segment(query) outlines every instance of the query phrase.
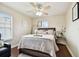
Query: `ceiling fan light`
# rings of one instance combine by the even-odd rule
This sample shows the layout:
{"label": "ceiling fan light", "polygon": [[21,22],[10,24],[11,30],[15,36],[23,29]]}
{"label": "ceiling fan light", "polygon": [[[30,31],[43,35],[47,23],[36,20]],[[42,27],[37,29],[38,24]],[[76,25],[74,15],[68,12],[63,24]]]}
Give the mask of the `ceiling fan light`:
{"label": "ceiling fan light", "polygon": [[41,16],[43,13],[39,11],[37,12],[36,13],[37,16]]}

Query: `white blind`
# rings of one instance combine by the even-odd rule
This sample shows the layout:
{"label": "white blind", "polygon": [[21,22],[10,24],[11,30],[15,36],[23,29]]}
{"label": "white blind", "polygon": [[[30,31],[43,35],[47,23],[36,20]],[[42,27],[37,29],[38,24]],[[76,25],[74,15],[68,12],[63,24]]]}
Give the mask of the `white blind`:
{"label": "white blind", "polygon": [[44,28],[48,28],[48,21],[47,20],[43,20],[42,23],[42,27]]}
{"label": "white blind", "polygon": [[48,21],[46,20],[41,20],[40,22],[39,20],[38,27],[47,28],[48,28]]}
{"label": "white blind", "polygon": [[[1,13],[0,12],[0,27],[1,39],[4,40],[8,40],[12,39],[12,19],[9,15],[9,17],[5,15],[5,16]],[[1,15],[2,14],[2,17]]]}

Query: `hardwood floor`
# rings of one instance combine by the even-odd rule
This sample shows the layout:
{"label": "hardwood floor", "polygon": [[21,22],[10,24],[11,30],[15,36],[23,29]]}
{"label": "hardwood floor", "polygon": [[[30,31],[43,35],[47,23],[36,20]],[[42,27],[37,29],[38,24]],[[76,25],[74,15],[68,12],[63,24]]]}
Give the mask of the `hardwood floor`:
{"label": "hardwood floor", "polygon": [[68,50],[66,46],[61,44],[57,44],[59,48],[59,50],[60,51],[56,52],[56,56],[59,57],[72,57]]}
{"label": "hardwood floor", "polygon": [[17,47],[13,48],[11,50],[11,57],[17,57],[19,54],[19,49],[18,51]]}
{"label": "hardwood floor", "polygon": [[[71,57],[71,55],[68,50],[66,46],[61,44],[57,44],[59,48],[59,50],[60,51],[56,52],[56,56],[59,57]],[[13,48],[11,50],[11,57],[17,57],[19,54],[19,49],[18,51],[17,47]]]}

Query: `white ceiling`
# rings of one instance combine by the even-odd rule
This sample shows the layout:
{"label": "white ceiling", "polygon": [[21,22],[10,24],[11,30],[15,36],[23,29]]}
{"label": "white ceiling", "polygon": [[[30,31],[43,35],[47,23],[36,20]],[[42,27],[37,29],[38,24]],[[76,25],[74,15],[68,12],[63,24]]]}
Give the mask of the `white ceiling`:
{"label": "white ceiling", "polygon": [[[43,15],[46,16],[50,16],[57,15],[61,15],[65,14],[71,4],[71,2],[47,2],[49,3],[45,2],[40,2],[44,5],[47,4],[51,6],[47,11],[48,15]],[[33,6],[28,2],[3,2],[3,4],[18,11],[32,17],[36,17],[35,13],[33,9]],[[29,12],[30,11],[32,12]]]}

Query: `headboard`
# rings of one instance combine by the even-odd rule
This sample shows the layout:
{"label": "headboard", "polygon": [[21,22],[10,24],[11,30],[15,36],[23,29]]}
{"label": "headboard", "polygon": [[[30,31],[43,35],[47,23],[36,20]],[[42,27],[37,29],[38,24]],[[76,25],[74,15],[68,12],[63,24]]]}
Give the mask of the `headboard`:
{"label": "headboard", "polygon": [[[42,30],[47,31],[46,34],[50,34],[49,33],[54,35],[55,39],[56,37],[56,28],[39,28],[36,30]],[[51,30],[53,31],[53,33],[48,31]]]}
{"label": "headboard", "polygon": [[47,30],[45,31],[51,30],[56,31],[56,28],[38,28],[38,30]]}

